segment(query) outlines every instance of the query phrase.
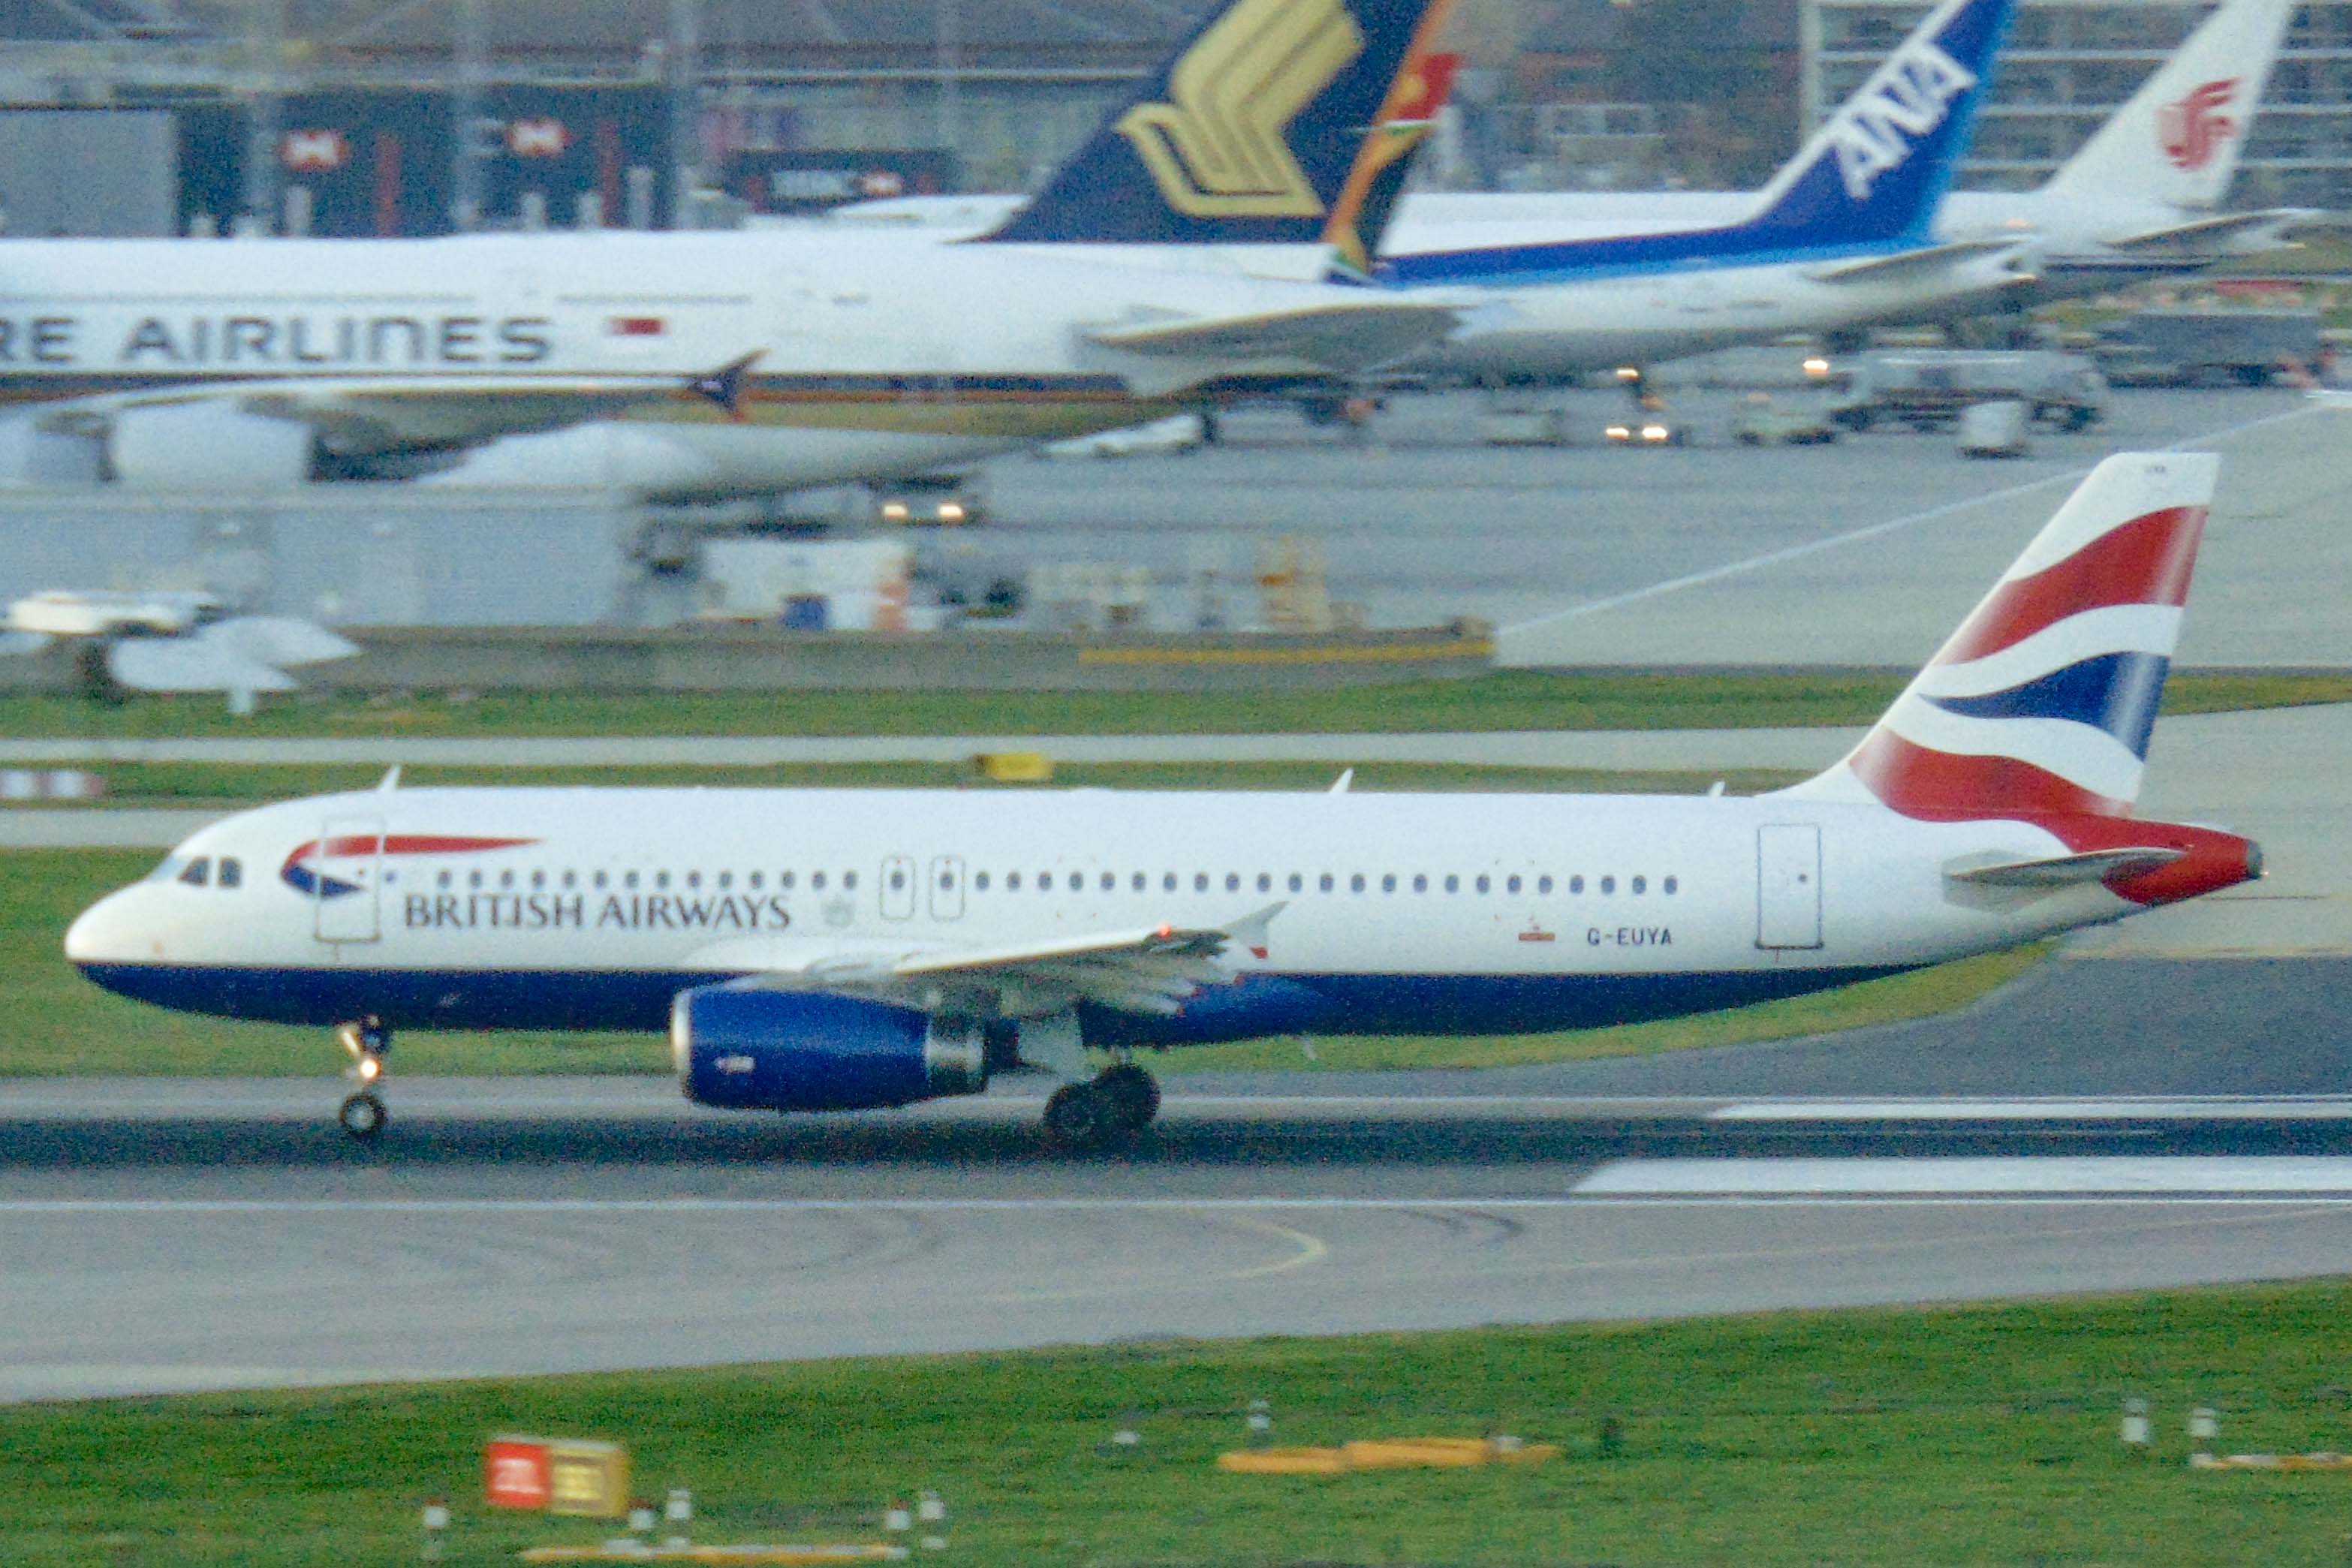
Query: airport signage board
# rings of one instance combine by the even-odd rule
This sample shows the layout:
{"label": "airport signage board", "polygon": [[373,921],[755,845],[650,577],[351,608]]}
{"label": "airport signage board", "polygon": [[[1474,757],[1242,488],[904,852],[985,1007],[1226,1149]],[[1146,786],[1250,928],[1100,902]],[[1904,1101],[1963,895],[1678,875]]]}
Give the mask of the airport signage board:
{"label": "airport signage board", "polygon": [[502,1435],[488,1439],[484,1451],[486,1499],[491,1507],[580,1517],[622,1517],[627,1511],[630,1468],[625,1446],[613,1442]]}

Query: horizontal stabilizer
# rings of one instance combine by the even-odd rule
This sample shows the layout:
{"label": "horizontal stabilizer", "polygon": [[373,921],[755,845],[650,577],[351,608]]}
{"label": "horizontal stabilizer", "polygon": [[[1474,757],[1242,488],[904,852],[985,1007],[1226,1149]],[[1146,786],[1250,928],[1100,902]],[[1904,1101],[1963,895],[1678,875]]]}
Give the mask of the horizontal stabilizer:
{"label": "horizontal stabilizer", "polygon": [[1392,361],[1445,335],[1458,324],[1461,313],[1452,305],[1368,299],[1362,304],[1332,304],[1214,319],[1178,318],[1089,329],[1085,335],[1097,345],[1137,354],[1227,361],[1291,361],[1304,370],[1352,372]]}
{"label": "horizontal stabilizer", "polygon": [[2221,245],[2230,245],[2234,250],[2256,250],[2283,245],[2285,232],[2310,223],[2324,215],[2318,209],[2276,208],[2258,212],[2225,214],[2146,231],[2106,242],[2109,248],[2121,251],[2159,249],[2209,251]]}
{"label": "horizontal stabilizer", "polygon": [[2158,847],[2132,847],[2020,860],[2011,860],[1947,868],[1945,873],[1948,880],[1979,885],[2029,888],[2054,888],[2104,881],[2116,876],[2132,877],[2154,871],[2185,857],[2185,850]]}
{"label": "horizontal stabilizer", "polygon": [[1813,278],[1825,283],[1867,282],[1872,284],[1912,281],[1936,277],[1969,264],[2005,260],[2019,284],[2032,281],[2033,274],[2028,260],[2034,246],[2027,240],[2003,237],[1964,241],[1842,261],[1814,270]]}

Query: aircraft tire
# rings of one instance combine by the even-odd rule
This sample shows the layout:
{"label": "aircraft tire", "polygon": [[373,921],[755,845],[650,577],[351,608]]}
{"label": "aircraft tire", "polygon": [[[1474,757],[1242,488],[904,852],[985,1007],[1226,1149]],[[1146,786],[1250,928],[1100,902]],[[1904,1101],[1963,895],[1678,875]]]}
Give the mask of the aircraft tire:
{"label": "aircraft tire", "polygon": [[339,1108],[338,1122],[348,1135],[361,1142],[371,1142],[380,1135],[388,1122],[388,1113],[382,1100],[373,1093],[362,1092],[347,1097]]}
{"label": "aircraft tire", "polygon": [[1122,1063],[1108,1069],[1093,1082],[1092,1090],[1107,1101],[1114,1125],[1128,1133],[1140,1132],[1153,1122],[1160,1107],[1160,1091],[1151,1073],[1131,1063]]}
{"label": "aircraft tire", "polygon": [[1071,1153],[1094,1153],[1110,1145],[1122,1132],[1114,1102],[1090,1083],[1065,1083],[1049,1097],[1045,1110],[1043,1126],[1046,1145],[1056,1151]]}

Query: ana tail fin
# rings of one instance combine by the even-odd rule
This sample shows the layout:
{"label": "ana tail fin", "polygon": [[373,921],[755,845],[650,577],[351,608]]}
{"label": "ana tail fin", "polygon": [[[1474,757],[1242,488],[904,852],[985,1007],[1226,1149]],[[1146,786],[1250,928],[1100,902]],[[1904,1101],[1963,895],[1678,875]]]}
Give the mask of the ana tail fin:
{"label": "ana tail fin", "polygon": [[1989,88],[2012,10],[2011,0],[1947,0],[1929,14],[1759,193],[1747,227],[1782,231],[1789,245],[1927,242],[1936,212],[1967,145],[1976,111]]}
{"label": "ana tail fin", "polygon": [[2042,188],[2052,194],[2087,197],[2142,197],[2192,210],[2218,207],[2231,182],[2296,0],[2224,0],[2143,85]]}
{"label": "ana tail fin", "polygon": [[1445,13],[1453,0],[1225,0],[1127,106],[1116,110],[1024,210],[986,242],[1167,245],[1317,244],[1415,45],[1425,46],[1423,22]]}
{"label": "ana tail fin", "polygon": [[1793,796],[1881,802],[1908,816],[2130,816],[2139,790],[2147,745],[2178,633],[2220,460],[2212,455],[2164,453],[2111,455],[2088,476],[1856,748],[1827,772],[1787,792]]}

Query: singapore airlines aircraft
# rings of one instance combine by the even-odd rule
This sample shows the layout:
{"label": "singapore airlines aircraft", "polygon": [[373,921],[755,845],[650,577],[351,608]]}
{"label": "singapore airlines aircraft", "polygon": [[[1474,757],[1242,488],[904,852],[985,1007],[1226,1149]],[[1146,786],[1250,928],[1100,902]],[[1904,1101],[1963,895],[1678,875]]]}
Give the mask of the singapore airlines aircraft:
{"label": "singapore airlines aircraft", "polygon": [[[45,427],[100,440],[116,482],[159,487],[268,487],[319,477],[404,477],[489,439],[613,416],[646,432],[641,492],[682,498],[908,475],[1047,440],[1149,421],[1211,385],[1351,370],[1389,359],[1454,327],[1452,308],[1318,282],[1327,231],[1376,234],[1401,170],[1370,136],[1450,0],[1228,0],[1063,171],[1018,229],[973,245],[911,246],[875,234],[554,234],[404,241],[0,241],[0,402],[33,405]],[[1293,277],[1244,263],[1288,247],[1313,258]],[[1169,265],[1175,249],[1202,252],[1221,264]]]}
{"label": "singapore airlines aircraft", "polygon": [[[1294,1031],[1453,1032],[1555,1029],[1676,1015],[1812,991],[2032,940],[2224,888],[2261,874],[2258,847],[2228,832],[2131,815],[2215,477],[2212,455],[2116,455],[2091,475],[1853,753],[1811,782],[1763,798],[583,789],[381,789],[272,805],[212,825],[71,925],[65,951],[93,982],[126,996],[194,1012],[335,1028],[362,1083],[340,1113],[353,1136],[375,1136],[386,1119],[377,1085],[396,1028],[667,1029],[685,1093],[709,1105],[784,1111],[887,1106],[982,1090],[992,1072],[1027,1064],[1064,1079],[1045,1110],[1051,1140],[1087,1147],[1148,1125],[1159,1093],[1132,1051]],[[1085,1044],[1111,1048],[1118,1064],[1089,1079]]]}
{"label": "singapore airlines aircraft", "polygon": [[[2281,246],[2285,230],[2321,214],[2295,207],[2232,212],[2222,209],[2296,0],[2225,0],[2042,186],[2024,193],[1966,192],[1946,196],[1934,222],[1934,238],[1946,244],[2029,235],[2036,243],[2035,279],[2004,298],[2009,305],[2027,305],[2114,288],[2136,279],[2188,271]],[[1428,193],[1405,197],[1385,245],[1394,255],[1532,241],[1603,229],[1696,228],[1734,220],[1758,199],[1750,193],[1727,192]]]}

